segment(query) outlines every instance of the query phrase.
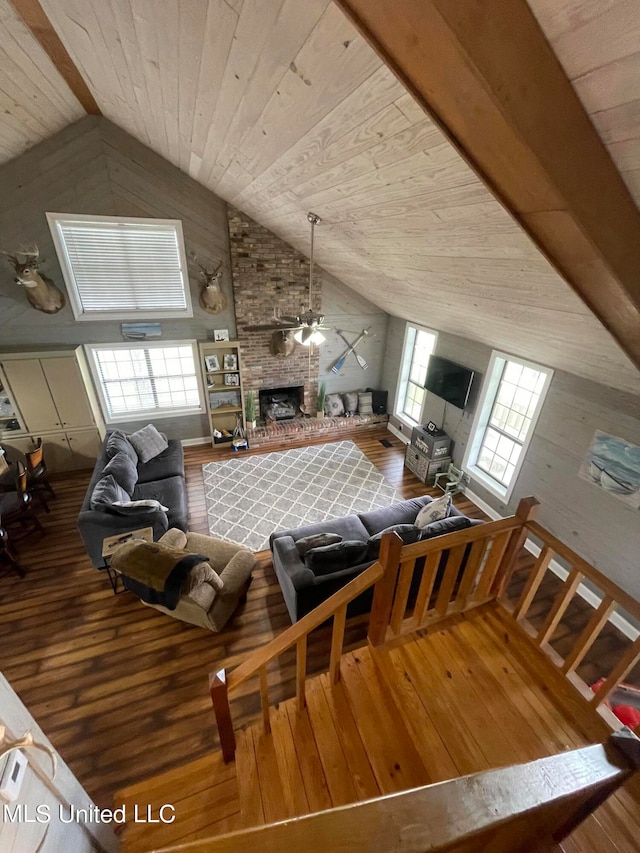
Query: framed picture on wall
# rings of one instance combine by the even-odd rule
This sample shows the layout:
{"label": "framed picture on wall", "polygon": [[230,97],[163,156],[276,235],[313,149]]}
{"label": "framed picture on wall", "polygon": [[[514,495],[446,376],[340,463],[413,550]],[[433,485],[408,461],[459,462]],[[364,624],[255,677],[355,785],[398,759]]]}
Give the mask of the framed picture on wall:
{"label": "framed picture on wall", "polygon": [[220,366],[217,354],[213,354],[211,355],[205,356],[205,363],[207,371],[211,372],[220,370]]}
{"label": "framed picture on wall", "polygon": [[223,360],[224,370],[237,370],[238,365],[237,360],[237,356],[232,353],[228,353],[224,355]]}

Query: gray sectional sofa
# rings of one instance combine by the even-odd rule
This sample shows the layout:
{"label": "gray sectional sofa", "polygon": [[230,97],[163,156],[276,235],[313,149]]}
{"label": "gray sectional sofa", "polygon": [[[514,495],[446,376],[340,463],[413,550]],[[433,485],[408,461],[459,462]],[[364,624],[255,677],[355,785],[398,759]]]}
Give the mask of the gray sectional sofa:
{"label": "gray sectional sofa", "polygon": [[[297,621],[349,582],[376,560],[376,535],[394,525],[413,525],[419,510],[433,499],[426,495],[369,512],[332,519],[295,529],[277,531],[270,536],[270,543],[274,567],[292,622]],[[307,537],[323,533],[336,534],[349,542],[362,542],[361,552],[354,546],[352,553],[364,555],[355,564],[345,566],[340,554],[336,554],[338,566],[333,572],[330,559],[313,569],[308,566],[310,560],[300,555],[296,543]],[[429,526],[431,530],[420,538],[428,538],[483,523],[477,520],[469,519],[452,505],[448,518]],[[373,591],[368,591],[349,605],[349,615],[365,612],[370,607]],[[443,574],[448,554],[444,553],[438,574]],[[416,581],[424,563],[416,561]],[[466,560],[462,563],[460,571],[464,569]]]}
{"label": "gray sectional sofa", "polygon": [[77,523],[88,554],[95,568],[105,568],[105,563],[102,554],[102,543],[104,538],[144,527],[152,527],[156,542],[169,528],[176,528],[187,532],[188,515],[184,469],[183,447],[178,440],[169,440],[167,449],[145,463],[137,463],[137,481],[131,493],[131,500],[155,499],[167,507],[169,511],[139,509],[125,513],[114,508],[92,509],[92,496],[96,485],[103,477],[103,470],[114,454],[107,449],[111,433],[108,433],[103,443],[78,519]]}

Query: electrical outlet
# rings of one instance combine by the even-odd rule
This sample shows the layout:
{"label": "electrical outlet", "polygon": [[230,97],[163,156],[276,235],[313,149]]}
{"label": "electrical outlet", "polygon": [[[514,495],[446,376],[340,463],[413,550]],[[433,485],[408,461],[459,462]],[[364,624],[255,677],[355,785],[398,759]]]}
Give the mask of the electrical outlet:
{"label": "electrical outlet", "polygon": [[25,774],[27,765],[27,760],[24,754],[19,750],[13,750],[8,756],[0,781],[0,796],[9,802],[15,801],[19,794]]}

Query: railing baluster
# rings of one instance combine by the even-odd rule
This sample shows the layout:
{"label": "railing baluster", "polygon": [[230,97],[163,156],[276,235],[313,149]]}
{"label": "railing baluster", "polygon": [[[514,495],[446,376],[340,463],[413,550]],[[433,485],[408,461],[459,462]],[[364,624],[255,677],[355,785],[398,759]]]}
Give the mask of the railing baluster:
{"label": "railing baluster", "polygon": [[412,559],[401,563],[398,582],[395,595],[390,622],[391,630],[394,635],[398,634],[405,617],[406,609],[416,560]]}
{"label": "railing baluster", "polygon": [[418,626],[422,623],[430,601],[442,552],[438,551],[428,555],[425,565],[421,582],[416,600],[413,617],[415,621],[415,625]]}
{"label": "railing baluster", "polygon": [[336,612],[333,622],[329,671],[330,683],[335,684],[340,680],[340,660],[343,648],[345,627],[346,621],[347,605],[345,605]]}
{"label": "railing baluster", "polygon": [[577,640],[566,658],[561,671],[566,674],[572,672],[578,667],[593,644],[614,610],[615,610],[616,604],[610,596],[605,596]]}
{"label": "railing baluster", "polygon": [[296,647],[296,693],[298,708],[299,712],[303,710],[306,704],[305,690],[306,676],[307,642],[307,635],[303,635],[297,642]]}
{"label": "railing baluster", "polygon": [[379,561],[383,568],[384,574],[375,587],[368,632],[368,638],[371,645],[378,646],[384,643],[390,619],[399,568],[399,561],[402,548],[402,541],[396,533],[387,533],[382,538]]}
{"label": "railing baluster", "polygon": [[487,560],[486,560],[478,586],[474,595],[475,601],[482,601],[490,597],[490,592],[500,565],[509,542],[510,536],[508,532],[494,538]]}
{"label": "railing baluster", "polygon": [[209,687],[218,729],[223,760],[228,763],[234,760],[235,756],[236,743],[229,702],[226,670],[222,669],[217,673],[209,675]]}
{"label": "railing baluster", "polygon": [[449,607],[453,591],[465,550],[466,546],[462,545],[449,550],[447,565],[444,576],[441,583],[436,602],[435,610],[438,617],[444,617]]}
{"label": "railing baluster", "polygon": [[266,665],[259,668],[260,688],[262,714],[265,732],[268,733],[271,731],[270,718],[267,672]]}
{"label": "railing baluster", "polygon": [[572,569],[562,588],[556,597],[553,606],[538,633],[535,640],[537,645],[542,645],[550,639],[578,588],[584,577],[583,574],[576,569]]}
{"label": "railing baluster", "polygon": [[546,545],[541,552],[527,580],[520,600],[513,613],[514,619],[519,620],[525,617],[533,601],[550,563],[554,555],[553,550]]}
{"label": "railing baluster", "polygon": [[[486,539],[482,539],[473,543],[456,598],[456,608],[460,610],[464,610],[470,595],[487,547],[490,540]],[[474,592],[474,601],[477,595]]]}
{"label": "railing baluster", "polygon": [[498,599],[502,598],[506,591],[520,551],[524,546],[528,536],[528,531],[525,525],[534,519],[538,510],[539,502],[533,497],[521,499],[516,510],[515,516],[523,525],[512,532],[498,572],[495,579],[492,591]]}
{"label": "railing baluster", "polygon": [[617,664],[606,681],[596,693],[590,703],[591,705],[598,706],[604,702],[610,694],[618,685],[635,665],[640,658],[640,635],[629,647]]}

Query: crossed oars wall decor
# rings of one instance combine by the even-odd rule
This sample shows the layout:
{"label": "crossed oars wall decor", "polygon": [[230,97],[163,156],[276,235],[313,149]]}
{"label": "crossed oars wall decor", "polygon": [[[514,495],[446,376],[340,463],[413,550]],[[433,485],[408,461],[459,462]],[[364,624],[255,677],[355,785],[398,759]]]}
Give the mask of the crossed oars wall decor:
{"label": "crossed oars wall decor", "polygon": [[336,374],[342,369],[349,355],[353,352],[358,363],[363,370],[367,370],[369,365],[364,358],[355,352],[355,349],[364,338],[369,335],[370,326],[363,330],[353,343],[350,344],[348,340],[344,337],[342,330],[336,328],[336,332],[339,336],[347,345],[347,349],[335,362],[331,367],[331,371]]}

